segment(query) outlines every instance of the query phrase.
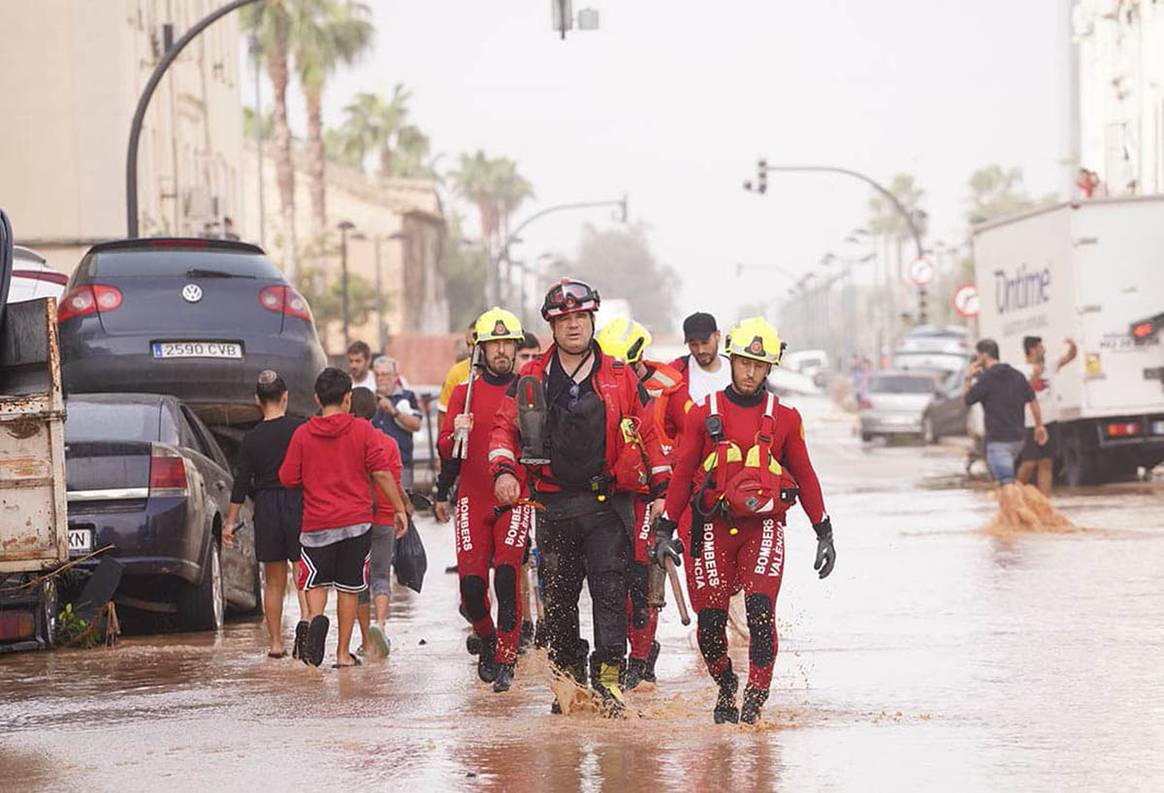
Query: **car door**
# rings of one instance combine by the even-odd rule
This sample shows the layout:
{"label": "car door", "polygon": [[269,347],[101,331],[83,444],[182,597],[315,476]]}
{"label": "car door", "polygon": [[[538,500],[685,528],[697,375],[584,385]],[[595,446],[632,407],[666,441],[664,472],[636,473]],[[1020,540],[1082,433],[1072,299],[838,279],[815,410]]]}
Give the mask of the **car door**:
{"label": "car door", "polygon": [[941,435],[964,435],[966,431],[966,407],[962,394],[960,372],[952,372],[939,382],[932,411],[936,428]]}
{"label": "car door", "polygon": [[[222,451],[210,432],[196,415],[183,403],[181,411],[195,445],[198,466],[203,475],[209,514],[217,511],[224,523],[228,513],[233,478],[231,469]],[[253,526],[249,524],[249,512],[245,517],[247,525],[236,532],[236,540],[232,546],[222,546],[220,554],[226,600],[235,605],[252,606],[257,565],[254,550]]]}

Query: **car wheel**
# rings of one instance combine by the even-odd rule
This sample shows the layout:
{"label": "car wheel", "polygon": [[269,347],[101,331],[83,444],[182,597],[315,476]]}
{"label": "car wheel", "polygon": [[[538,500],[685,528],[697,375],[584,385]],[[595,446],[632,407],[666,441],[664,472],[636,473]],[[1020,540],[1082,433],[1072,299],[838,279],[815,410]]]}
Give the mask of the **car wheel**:
{"label": "car wheel", "polygon": [[260,572],[260,565],[256,563],[253,569],[253,579],[252,590],[255,602],[254,607],[243,612],[244,616],[253,617],[263,615],[263,584]]}
{"label": "car wheel", "polygon": [[1084,447],[1083,440],[1078,432],[1063,432],[1061,451],[1063,459],[1063,474],[1067,484],[1072,487],[1094,484],[1096,479],[1094,452],[1090,457]]}
{"label": "car wheel", "polygon": [[178,602],[178,610],[181,623],[184,630],[197,631],[218,630],[223,626],[225,609],[220,553],[216,543],[212,541],[202,579],[197,585],[184,584],[179,591]]}
{"label": "car wheel", "polygon": [[923,442],[927,444],[938,444],[940,437],[932,416],[927,415],[923,417],[922,436]]}
{"label": "car wheel", "polygon": [[872,441],[874,437],[873,433],[863,432],[862,431],[861,436],[862,441],[867,443]]}

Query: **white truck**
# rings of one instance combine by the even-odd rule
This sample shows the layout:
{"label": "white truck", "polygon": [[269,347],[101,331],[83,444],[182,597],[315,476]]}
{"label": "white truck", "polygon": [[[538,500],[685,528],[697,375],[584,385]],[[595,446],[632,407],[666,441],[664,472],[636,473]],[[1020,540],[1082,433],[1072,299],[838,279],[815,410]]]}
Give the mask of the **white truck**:
{"label": "white truck", "polygon": [[1078,357],[1053,377],[1052,400],[1059,427],[1058,460],[1064,480],[1074,486],[1131,478],[1141,466],[1150,469],[1164,460],[1164,346],[1158,333],[1164,311],[1164,200],[1163,196],[1096,200],[1055,205],[981,225],[974,229],[973,244],[980,305],[980,336],[993,338],[999,343],[1002,361],[1016,365],[1024,362],[1023,337],[1038,336],[1044,340],[1049,365],[1061,355],[1068,337],[1078,343]]}
{"label": "white truck", "polygon": [[57,614],[56,586],[53,580],[42,575],[69,559],[63,427],[64,415],[56,327],[56,300],[52,296],[5,306],[12,269],[12,239],[7,216],[0,210],[0,651],[51,647]]}

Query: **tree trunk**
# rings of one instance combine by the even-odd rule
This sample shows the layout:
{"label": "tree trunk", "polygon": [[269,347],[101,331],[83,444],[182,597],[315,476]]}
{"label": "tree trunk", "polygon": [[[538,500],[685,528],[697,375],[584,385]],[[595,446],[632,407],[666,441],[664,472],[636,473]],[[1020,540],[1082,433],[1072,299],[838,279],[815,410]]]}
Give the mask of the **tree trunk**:
{"label": "tree trunk", "polygon": [[307,168],[309,177],[314,239],[321,249],[327,229],[325,178],[325,159],[322,129],[321,92],[313,90],[307,91],[305,97],[307,116]]}
{"label": "tree trunk", "polygon": [[390,178],[392,174],[392,162],[393,156],[391,148],[387,144],[383,144],[380,149],[379,159],[380,163],[380,176],[385,179]]}
{"label": "tree trunk", "polygon": [[276,40],[268,59],[268,73],[272,82],[274,98],[272,115],[275,149],[277,182],[281,203],[281,222],[284,240],[285,261],[283,269],[287,280],[293,285],[297,283],[299,266],[295,224],[295,178],[293,165],[291,136],[287,117],[286,94],[289,81],[287,29],[284,23],[277,32]]}

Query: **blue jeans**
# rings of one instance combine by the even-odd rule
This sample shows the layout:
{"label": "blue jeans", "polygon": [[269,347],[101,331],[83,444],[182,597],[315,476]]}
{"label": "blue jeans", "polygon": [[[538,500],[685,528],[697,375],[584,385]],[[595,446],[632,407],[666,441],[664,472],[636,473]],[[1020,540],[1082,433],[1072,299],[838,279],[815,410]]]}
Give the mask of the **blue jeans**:
{"label": "blue jeans", "polygon": [[1015,460],[1023,448],[1024,442],[1020,441],[995,441],[986,443],[986,462],[991,475],[999,485],[1012,484],[1015,480]]}

